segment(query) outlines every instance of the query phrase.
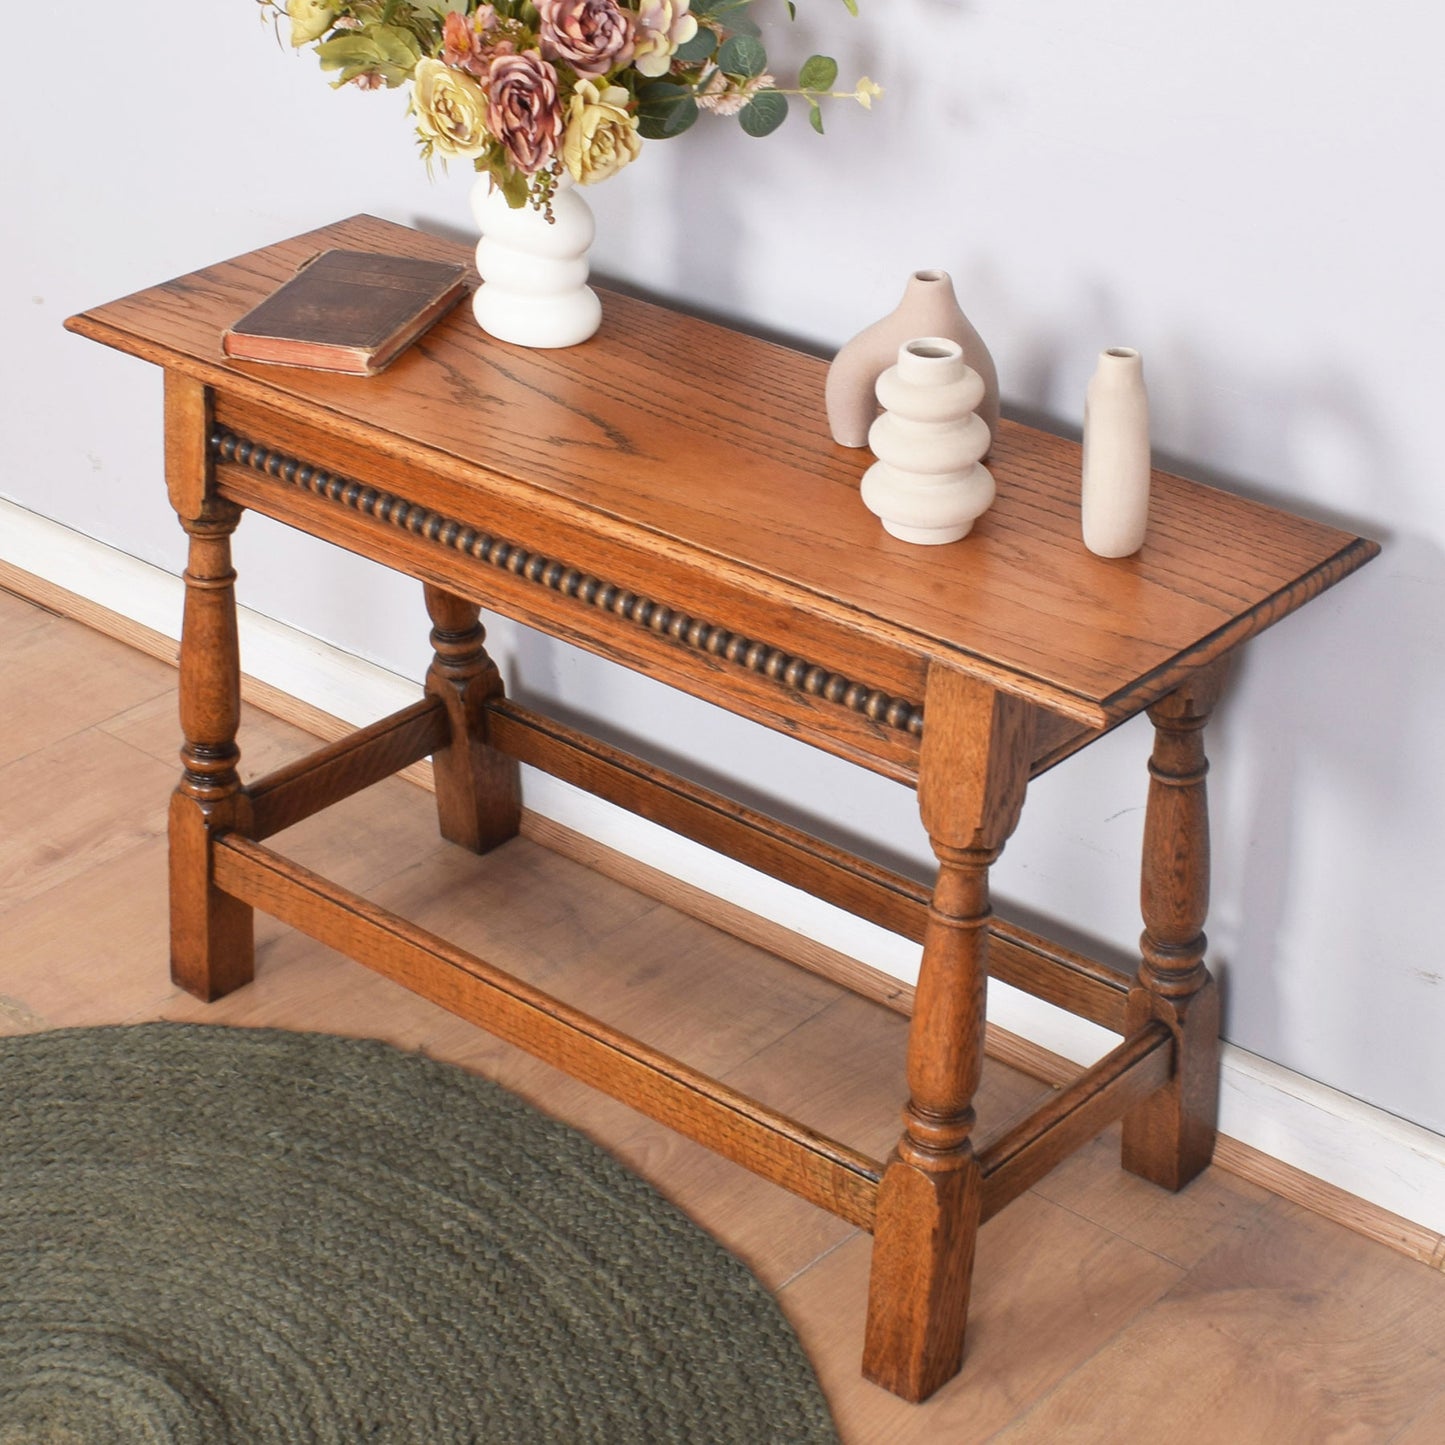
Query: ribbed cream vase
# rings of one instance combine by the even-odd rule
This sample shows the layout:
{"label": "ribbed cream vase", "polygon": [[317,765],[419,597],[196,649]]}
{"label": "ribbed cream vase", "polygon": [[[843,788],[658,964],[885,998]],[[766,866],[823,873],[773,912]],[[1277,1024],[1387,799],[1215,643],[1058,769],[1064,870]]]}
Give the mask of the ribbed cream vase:
{"label": "ribbed cream vase", "polygon": [[860,490],[863,503],[879,517],[886,531],[903,541],[925,545],[945,544],[963,538],[995,498],[995,481],[979,461],[989,447],[990,433],[976,411],[984,396],[984,379],[964,362],[962,349],[956,341],[938,336],[912,339],[899,348],[895,365],[881,373],[875,392],[884,410],[871,425],[867,441],[878,459],[863,476]]}
{"label": "ribbed cream vase", "polygon": [[1121,558],[1137,552],[1144,544],[1149,512],[1151,460],[1148,403],[1140,354],[1131,348],[1117,347],[1102,352],[1086,393],[1084,416],[1081,508],[1083,541],[1089,550],[1102,557]]}

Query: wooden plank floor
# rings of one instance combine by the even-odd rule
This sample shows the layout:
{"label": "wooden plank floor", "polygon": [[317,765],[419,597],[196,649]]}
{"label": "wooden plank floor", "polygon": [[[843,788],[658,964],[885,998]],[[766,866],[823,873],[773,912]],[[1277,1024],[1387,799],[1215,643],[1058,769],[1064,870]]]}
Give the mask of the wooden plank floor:
{"label": "wooden plank floor", "polygon": [[[963,1375],[922,1407],[909,1407],[858,1378],[870,1239],[270,920],[258,918],[259,966],[256,983],[209,1008],[170,987],[166,971],[164,819],[178,742],[171,668],[0,591],[0,1033],[163,1018],[368,1034],[484,1072],[602,1141],[747,1261],[780,1299],[812,1356],[848,1442],[1272,1442],[1445,1442],[1445,1276],[1214,1169],[1176,1198],[1118,1171],[1116,1130],[1103,1135],[983,1229],[967,1362]],[[576,1003],[879,1157],[895,1137],[901,1089],[904,1022],[894,1014],[522,839],[480,859],[438,841],[429,795],[394,779],[277,838],[277,847]],[[296,729],[248,709],[241,738],[246,776],[254,776],[315,745]],[[990,1061],[980,1107],[984,1135],[1039,1095],[1044,1085]]]}

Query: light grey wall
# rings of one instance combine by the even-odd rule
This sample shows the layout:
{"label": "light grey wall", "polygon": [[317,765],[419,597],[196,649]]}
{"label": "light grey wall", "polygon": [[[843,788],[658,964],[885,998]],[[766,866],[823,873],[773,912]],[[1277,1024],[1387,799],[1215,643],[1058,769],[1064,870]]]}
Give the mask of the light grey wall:
{"label": "light grey wall", "polygon": [[[831,50],[849,83],[863,69],[888,89],[872,115],[840,104],[819,140],[801,118],[761,143],[721,123],[648,150],[631,171],[590,193],[601,223],[595,269],[735,321],[829,348],[892,306],[911,268],[945,266],[993,352],[1013,411],[1075,427],[1095,352],[1124,343],[1144,352],[1160,455],[1179,470],[1382,538],[1383,558],[1251,647],[1212,735],[1217,856],[1211,937],[1228,989],[1228,1037],[1249,1050],[1433,1128],[1445,1131],[1445,966],[1438,960],[1444,851],[1445,512],[1438,444],[1445,306],[1438,179],[1445,94],[1437,79],[1445,22],[1434,0],[1374,7],[1224,0],[1205,8],[1127,0],[865,0],[857,22],[834,0],[803,0],[791,51]],[[86,52],[9,68],[6,85],[1,491],[27,507],[175,571],[183,556],[160,486],[158,377],[60,330],[67,313],[357,210],[466,235],[466,175],[425,180],[397,94],[331,93],[311,62],[279,51],[247,0],[214,1],[141,24],[90,3],[75,18]],[[716,760],[797,813],[828,818],[923,866],[927,855],[906,794],[643,681],[503,626],[499,645],[519,686],[632,720],[664,748]],[[1134,886],[1148,730],[1135,723],[1041,782],[997,875],[1000,894],[1127,950],[1138,932]],[[250,517],[237,550],[245,602],[402,672],[423,666],[422,621],[413,586]]]}

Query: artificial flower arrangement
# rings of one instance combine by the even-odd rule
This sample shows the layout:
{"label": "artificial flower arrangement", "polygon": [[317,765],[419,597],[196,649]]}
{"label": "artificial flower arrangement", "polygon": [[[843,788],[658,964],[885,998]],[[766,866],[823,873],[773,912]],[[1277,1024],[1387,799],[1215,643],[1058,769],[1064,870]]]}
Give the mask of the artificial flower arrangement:
{"label": "artificial flower arrangement", "polygon": [[[735,116],[747,134],[767,136],[787,118],[789,94],[805,100],[813,128],[822,133],[821,99],[853,99],[867,108],[882,89],[863,76],[852,91],[836,91],[837,63],[817,54],[802,64],[795,89],[781,89],[767,70],[767,52],[747,11],[753,0],[369,0],[260,0],[263,10],[288,21],[290,44],[297,48],[312,45],[323,69],[337,74],[333,85],[375,89],[411,85],[410,105],[425,160],[469,160],[477,171],[489,173],[513,208],[529,204],[550,215],[550,198],[564,173],[582,185],[606,179],[637,157],[644,139],[666,139],[686,132],[702,110]],[[855,15],[857,0],[842,0]]]}

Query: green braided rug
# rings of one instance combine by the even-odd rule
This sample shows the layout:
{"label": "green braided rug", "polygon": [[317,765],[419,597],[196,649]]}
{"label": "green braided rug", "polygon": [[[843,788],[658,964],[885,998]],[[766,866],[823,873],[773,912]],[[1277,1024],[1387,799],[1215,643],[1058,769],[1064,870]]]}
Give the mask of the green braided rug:
{"label": "green braided rug", "polygon": [[585,1139],[480,1078],[380,1044],[282,1032],[154,1024],[0,1038],[0,1445],[229,1445],[480,1442],[508,1445],[706,1442],[777,1445],[836,1440],[825,1404],[798,1343],[771,1297],[745,1269],[650,1188]]}

